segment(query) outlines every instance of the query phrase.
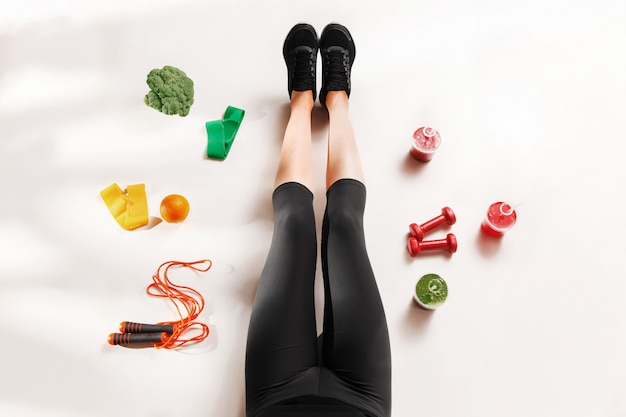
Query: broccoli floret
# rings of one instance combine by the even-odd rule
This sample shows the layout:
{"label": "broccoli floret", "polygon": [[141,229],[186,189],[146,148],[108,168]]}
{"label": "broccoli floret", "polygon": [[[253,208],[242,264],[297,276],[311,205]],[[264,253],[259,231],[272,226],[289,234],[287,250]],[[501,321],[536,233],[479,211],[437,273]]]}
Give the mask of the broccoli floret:
{"label": "broccoli floret", "polygon": [[194,101],[194,82],[181,70],[172,66],[165,66],[161,69],[153,69],[147,76],[147,83],[151,91],[147,93],[144,99],[145,104],[163,113],[170,115],[177,114],[184,117],[189,114],[190,108]]}

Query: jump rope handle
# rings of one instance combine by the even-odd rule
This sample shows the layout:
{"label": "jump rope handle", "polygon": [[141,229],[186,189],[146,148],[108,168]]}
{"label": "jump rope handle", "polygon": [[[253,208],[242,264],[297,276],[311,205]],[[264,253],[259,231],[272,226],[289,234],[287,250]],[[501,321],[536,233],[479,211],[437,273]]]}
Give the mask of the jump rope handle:
{"label": "jump rope handle", "polygon": [[150,324],[131,322],[124,321],[120,323],[119,329],[121,333],[125,334],[134,333],[159,333],[164,332],[169,334],[173,334],[175,329],[175,324]]}
{"label": "jump rope handle", "polygon": [[169,337],[168,333],[162,332],[160,333],[113,333],[108,336],[108,343],[111,345],[132,345],[137,344],[160,343],[164,343]]}

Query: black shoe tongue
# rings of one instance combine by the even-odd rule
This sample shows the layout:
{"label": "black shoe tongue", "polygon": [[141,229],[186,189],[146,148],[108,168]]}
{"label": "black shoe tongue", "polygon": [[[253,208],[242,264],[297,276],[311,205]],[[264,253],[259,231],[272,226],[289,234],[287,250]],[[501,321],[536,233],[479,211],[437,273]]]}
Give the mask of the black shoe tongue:
{"label": "black shoe tongue", "polygon": [[292,88],[297,91],[303,91],[315,88],[314,87],[314,76],[315,72],[314,63],[314,52],[312,48],[305,45],[294,48],[294,74],[292,82]]}
{"label": "black shoe tongue", "polygon": [[349,81],[349,64],[345,59],[349,52],[340,46],[332,46],[326,49],[327,65],[327,86],[328,90],[347,90]]}

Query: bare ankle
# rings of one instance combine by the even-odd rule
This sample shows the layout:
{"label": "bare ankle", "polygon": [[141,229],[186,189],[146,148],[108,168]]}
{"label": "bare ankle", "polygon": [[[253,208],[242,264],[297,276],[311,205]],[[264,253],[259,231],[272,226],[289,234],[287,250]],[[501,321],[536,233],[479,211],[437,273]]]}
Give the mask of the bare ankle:
{"label": "bare ankle", "polygon": [[349,99],[347,93],[344,91],[328,91],[326,98],[326,105],[329,110],[333,107],[341,106],[342,107],[347,107],[349,103]]}
{"label": "bare ankle", "polygon": [[299,107],[303,107],[307,108],[312,109],[314,104],[313,93],[310,89],[306,91],[293,91],[292,93],[291,100],[290,104],[292,108]]}

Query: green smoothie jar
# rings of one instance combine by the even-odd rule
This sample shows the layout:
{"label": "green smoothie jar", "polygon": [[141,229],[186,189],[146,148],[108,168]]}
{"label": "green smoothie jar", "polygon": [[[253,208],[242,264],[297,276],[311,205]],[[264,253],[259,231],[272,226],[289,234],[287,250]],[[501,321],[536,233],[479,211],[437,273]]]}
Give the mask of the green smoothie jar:
{"label": "green smoothie jar", "polygon": [[421,277],[416,284],[413,298],[419,307],[429,310],[434,310],[441,306],[446,300],[448,293],[448,288],[446,283],[439,275],[430,273],[432,274],[427,274]]}

